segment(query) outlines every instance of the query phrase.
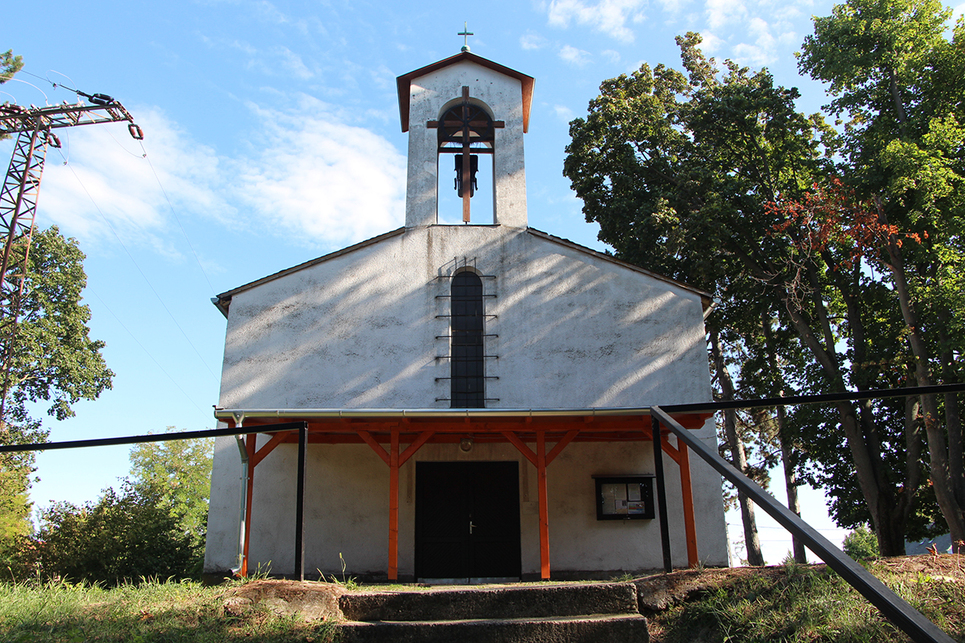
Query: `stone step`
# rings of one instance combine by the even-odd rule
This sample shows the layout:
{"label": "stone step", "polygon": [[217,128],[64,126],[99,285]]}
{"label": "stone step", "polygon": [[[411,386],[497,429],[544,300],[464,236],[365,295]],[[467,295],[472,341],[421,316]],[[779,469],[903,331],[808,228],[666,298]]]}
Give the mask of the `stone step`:
{"label": "stone step", "polygon": [[557,585],[528,584],[524,586],[491,588],[466,587],[378,593],[354,592],[339,597],[339,607],[347,621],[446,621],[480,619],[515,619],[577,616],[591,614],[639,614],[636,589],[631,583],[589,583]]}
{"label": "stone step", "polygon": [[523,618],[393,622],[385,621],[363,622],[347,622],[339,625],[340,641],[344,643],[382,643],[388,641],[395,643],[417,642],[428,643],[538,643],[649,643],[647,620],[639,614],[607,614],[550,618]]}

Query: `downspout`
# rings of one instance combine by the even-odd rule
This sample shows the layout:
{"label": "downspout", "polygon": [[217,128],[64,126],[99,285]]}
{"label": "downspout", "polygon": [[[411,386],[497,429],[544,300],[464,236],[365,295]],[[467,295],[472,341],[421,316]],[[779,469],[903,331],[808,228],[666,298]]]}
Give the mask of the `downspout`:
{"label": "downspout", "polygon": [[[250,475],[248,455],[243,435],[236,433],[235,437],[242,461],[241,492],[238,551],[237,556],[237,567],[231,569],[233,575],[237,576],[242,574],[246,567],[244,557],[244,545],[246,537],[246,516],[248,500],[247,496],[248,482]],[[235,428],[242,428],[244,417],[244,412],[237,412],[232,415],[235,422]]]}

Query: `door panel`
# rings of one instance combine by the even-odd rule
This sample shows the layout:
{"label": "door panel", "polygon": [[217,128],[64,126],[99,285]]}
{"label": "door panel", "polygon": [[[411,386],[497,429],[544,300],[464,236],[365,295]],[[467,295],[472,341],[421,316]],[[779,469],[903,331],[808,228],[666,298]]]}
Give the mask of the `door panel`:
{"label": "door panel", "polygon": [[519,577],[521,571],[520,542],[518,462],[418,462],[416,470],[416,577],[422,578],[470,579],[474,578]]}

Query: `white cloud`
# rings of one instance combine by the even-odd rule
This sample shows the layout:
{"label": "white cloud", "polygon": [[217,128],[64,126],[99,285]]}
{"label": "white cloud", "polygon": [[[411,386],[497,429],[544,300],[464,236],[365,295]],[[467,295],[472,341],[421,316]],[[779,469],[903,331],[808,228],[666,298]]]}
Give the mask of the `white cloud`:
{"label": "white cloud", "polygon": [[570,45],[564,45],[558,52],[559,57],[566,62],[575,66],[580,67],[584,66],[589,63],[591,55],[587,52],[579,49]]}
{"label": "white cloud", "polygon": [[568,123],[574,119],[575,115],[574,111],[570,108],[566,106],[562,105],[554,105],[553,110],[554,114],[562,121]]}
{"label": "white cloud", "polygon": [[721,52],[726,43],[714,33],[709,30],[701,32],[702,41],[700,47],[701,49],[706,55],[711,56]]}
{"label": "white cloud", "polygon": [[131,107],[145,138],[143,146],[132,139],[123,123],[73,129],[61,134],[67,162],[56,150],[48,150],[43,187],[39,203],[40,225],[58,224],[66,234],[94,242],[112,241],[115,235],[126,244],[153,246],[164,254],[177,254],[171,245],[161,240],[166,228],[171,222],[172,207],[179,213],[189,212],[220,220],[230,220],[233,209],[219,193],[220,162],[213,150],[192,141],[158,110],[144,107]]}
{"label": "white cloud", "polygon": [[546,38],[538,34],[532,32],[528,32],[520,37],[520,45],[523,50],[537,50],[545,47],[548,43]]}
{"label": "white cloud", "polygon": [[634,38],[634,32],[626,25],[643,21],[644,17],[643,9],[646,5],[646,0],[599,0],[595,2],[584,0],[551,0],[548,6],[548,21],[550,25],[562,28],[568,28],[571,22],[589,27],[595,31],[608,34],[621,41],[632,42]]}
{"label": "white cloud", "polygon": [[[132,253],[145,246],[165,256],[178,258],[187,253],[179,224],[195,230],[206,223],[233,232],[246,229],[257,235],[280,237],[291,243],[332,248],[356,242],[399,226],[403,220],[406,172],[404,157],[387,140],[363,128],[346,124],[320,101],[305,97],[291,111],[275,111],[251,107],[259,121],[256,134],[245,137],[253,141],[256,151],[251,157],[228,158],[197,142],[156,109],[134,106],[131,110],[145,133],[144,148],[129,137],[125,124],[80,128],[60,134],[70,163],[65,167],[57,150],[49,150],[39,204],[38,225],[58,224],[66,234],[81,238],[87,249],[113,244],[115,234]],[[193,247],[204,246],[195,238]]]}
{"label": "white cloud", "polygon": [[340,123],[316,99],[305,97],[296,112],[281,112],[251,107],[263,122],[266,146],[256,158],[240,161],[236,188],[242,200],[253,207],[257,215],[285,229],[292,235],[307,235],[311,241],[342,244],[360,240],[398,226],[403,220],[405,180],[405,159],[389,142],[365,129]]}
{"label": "white cloud", "polygon": [[306,65],[300,56],[296,54],[286,47],[276,47],[273,52],[278,58],[280,67],[287,70],[295,77],[304,80],[312,78],[314,74]]}
{"label": "white cloud", "polygon": [[610,62],[616,64],[622,59],[620,53],[614,50],[605,50],[600,54]]}
{"label": "white cloud", "polygon": [[748,13],[747,8],[743,0],[707,0],[706,7],[706,12],[709,25],[711,29],[718,29],[730,23],[742,21]]}

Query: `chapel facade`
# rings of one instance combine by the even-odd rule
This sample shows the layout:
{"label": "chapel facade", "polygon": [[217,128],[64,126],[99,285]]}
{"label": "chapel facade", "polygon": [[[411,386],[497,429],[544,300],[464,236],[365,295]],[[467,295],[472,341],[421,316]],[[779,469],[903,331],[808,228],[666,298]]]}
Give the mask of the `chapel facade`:
{"label": "chapel facade", "polygon": [[[296,438],[289,434],[257,434],[258,424],[308,421],[303,506],[304,569],[376,579],[466,582],[547,578],[604,577],[661,567],[660,534],[654,515],[654,461],[647,407],[712,401],[702,316],[710,302],[704,293],[528,226],[523,142],[529,125],[534,79],[467,51],[398,77],[401,126],[409,135],[405,226],[221,294],[214,301],[228,319],[218,417],[227,426],[253,427],[247,439],[224,437],[216,441],[205,563],[207,573],[269,566],[273,573],[296,575]],[[729,563],[720,476],[669,441],[668,493],[672,550],[677,560],[724,566]],[[709,444],[717,444],[713,419],[689,415],[680,421]]]}

